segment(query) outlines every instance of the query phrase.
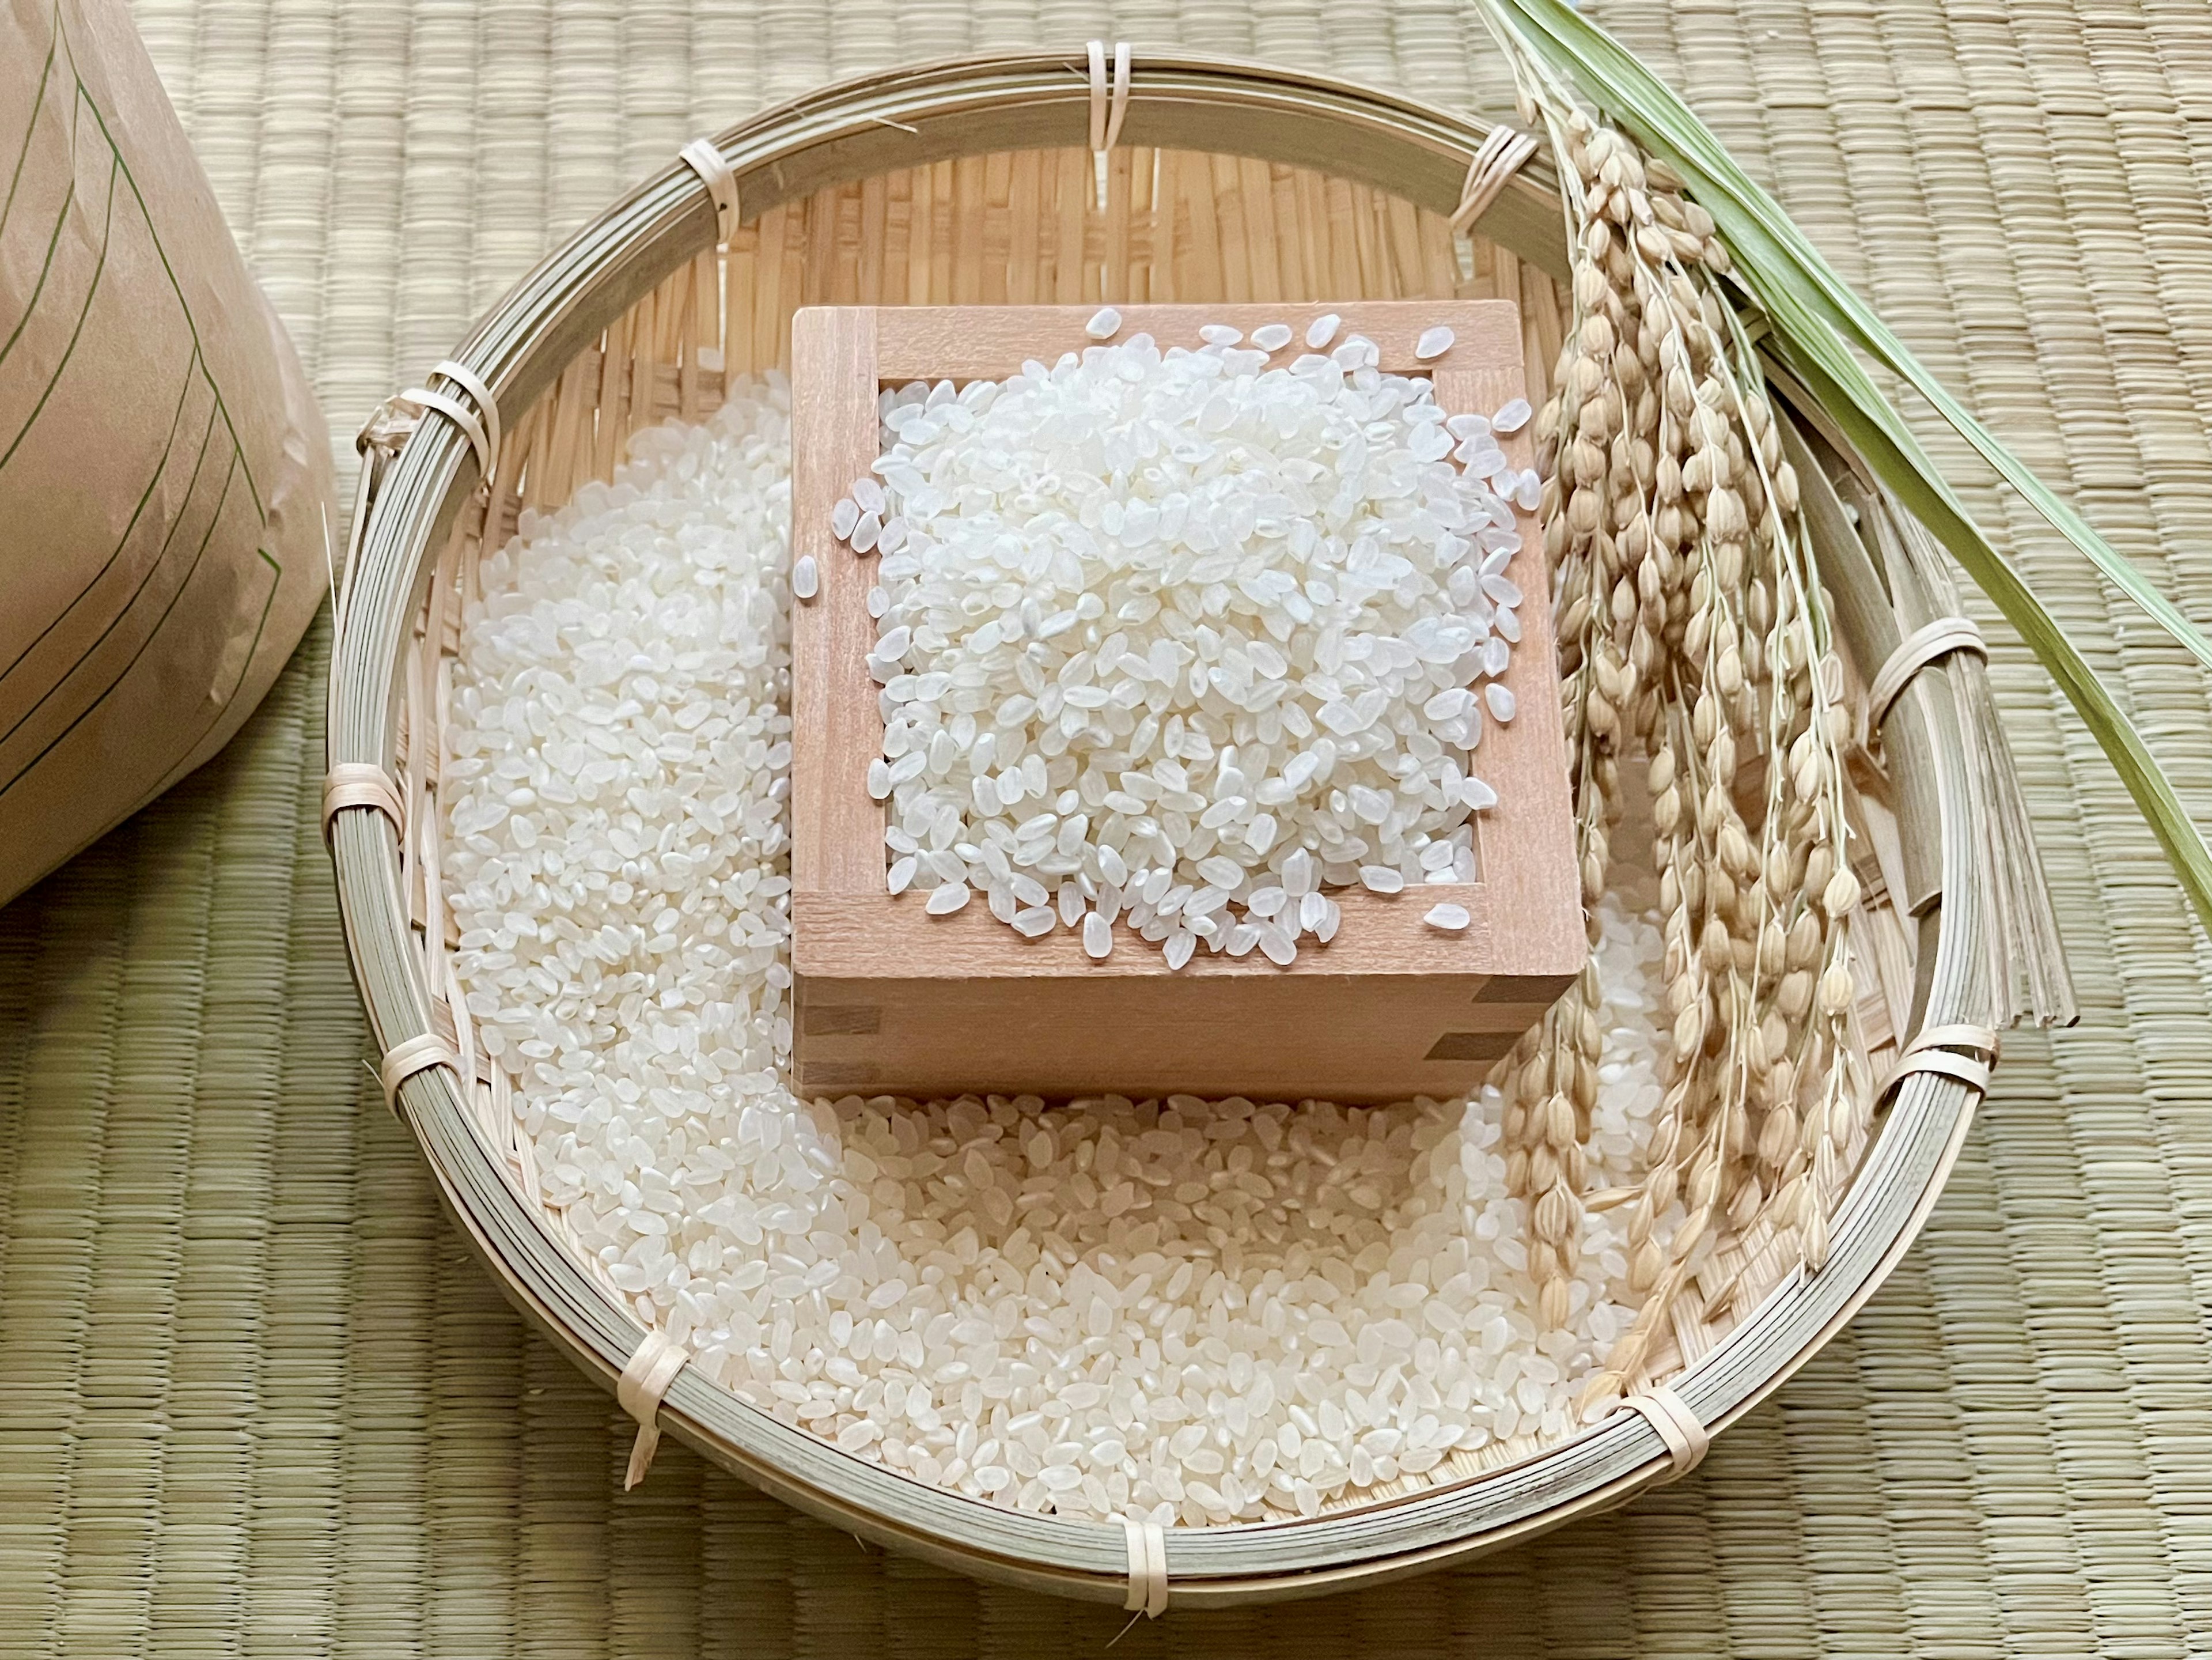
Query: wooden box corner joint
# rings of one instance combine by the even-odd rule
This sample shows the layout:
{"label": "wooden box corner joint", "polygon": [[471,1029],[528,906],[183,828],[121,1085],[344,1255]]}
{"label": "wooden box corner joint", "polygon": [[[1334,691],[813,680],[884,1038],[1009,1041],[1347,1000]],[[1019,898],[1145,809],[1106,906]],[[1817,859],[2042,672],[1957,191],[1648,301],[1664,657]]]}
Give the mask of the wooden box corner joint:
{"label": "wooden box corner joint", "polygon": [[[877,558],[855,553],[833,535],[831,509],[879,456],[878,392],[915,380],[1000,379],[1085,346],[1090,307],[837,307],[801,309],[793,325],[793,556],[817,561],[818,593],[793,608],[794,1084],[803,1094],[889,1093],[929,1098],[969,1091],[1067,1097],[1108,1092],[1372,1102],[1467,1091],[1565,988],[1587,954],[1571,825],[1547,576],[1534,520],[1522,514],[1522,546],[1507,572],[1527,598],[1506,682],[1516,697],[1514,720],[1487,725],[1475,758],[1501,800],[1477,818],[1478,882],[1412,887],[1395,896],[1340,890],[1341,927],[1326,947],[1304,940],[1291,967],[1201,950],[1180,973],[1122,922],[1108,958],[1087,958],[1073,929],[1024,939],[977,903],[941,918],[925,913],[922,891],[886,892],[885,804],[870,798],[866,775],[883,741],[878,690],[865,663],[877,635],[866,605]],[[1487,413],[1524,394],[1520,315],[1507,301],[1341,303],[1342,330],[1375,341],[1386,372],[1428,374],[1447,410]],[[1200,325],[1288,323],[1298,335],[1328,306],[1124,305],[1121,339],[1147,331],[1164,347],[1198,345]],[[1462,934],[1429,928],[1421,919],[1440,900],[1465,905],[1474,921]],[[1456,337],[1442,358],[1418,364],[1413,342],[1439,322]],[[1529,465],[1527,429],[1501,441],[1516,465]]]}

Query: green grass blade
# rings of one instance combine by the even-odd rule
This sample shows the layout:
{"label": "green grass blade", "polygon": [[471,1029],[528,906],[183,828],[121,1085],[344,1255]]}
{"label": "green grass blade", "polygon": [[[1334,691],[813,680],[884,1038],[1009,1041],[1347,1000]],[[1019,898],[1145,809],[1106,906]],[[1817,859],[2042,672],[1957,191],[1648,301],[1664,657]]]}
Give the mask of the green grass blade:
{"label": "green grass blade", "polygon": [[2212,856],[2171,783],[2113,696],[2025,581],[1989,545],[1972,520],[1958,513],[1950,495],[1892,442],[1887,429],[1817,366],[1785,350],[1780,354],[1846,439],[1920,523],[1939,539],[1997,605],[2062,690],[2106,755],[2160,844],[2208,933],[2212,933]]}
{"label": "green grass blade", "polygon": [[1765,312],[1775,348],[1881,479],[1940,541],[1996,605],[2058,685],[2105,752],[2153,830],[2208,933],[2212,933],[2212,854],[2139,733],[2030,587],[1985,535],[1850,350],[1854,345],[1912,386],[2045,520],[2203,663],[2212,667],[2212,645],[2174,606],[1963,408],[1828,265],[1799,229],[1677,96],[1601,30],[1559,0],[1485,0],[1510,14],[1512,33],[1683,176],[1692,197],[1712,216],[1741,282]]}

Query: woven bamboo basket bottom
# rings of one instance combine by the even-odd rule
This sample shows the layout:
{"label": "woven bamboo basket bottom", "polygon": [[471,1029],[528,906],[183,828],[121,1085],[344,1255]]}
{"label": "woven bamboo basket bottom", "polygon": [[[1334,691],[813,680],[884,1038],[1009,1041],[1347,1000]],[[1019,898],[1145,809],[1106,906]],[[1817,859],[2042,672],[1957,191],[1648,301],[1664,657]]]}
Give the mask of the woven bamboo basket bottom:
{"label": "woven bamboo basket bottom", "polygon": [[[398,755],[408,799],[423,804],[404,859],[409,912],[424,934],[434,1025],[473,1067],[477,1128],[505,1173],[616,1301],[653,1325],[651,1298],[619,1292],[542,1195],[532,1145],[514,1110],[514,1083],[476,1044],[450,956],[459,941],[439,877],[441,736],[465,603],[480,596],[479,555],[511,538],[521,511],[556,509],[585,482],[611,477],[635,431],[657,422],[709,415],[735,377],[787,364],[790,318],[800,305],[1504,298],[1520,306],[1532,400],[1541,404],[1562,334],[1562,295],[1551,277],[1486,240],[1455,235],[1445,218],[1373,187],[1298,167],[1204,152],[1138,149],[1112,152],[1099,204],[1092,154],[1080,148],[1000,152],[871,176],[770,208],[652,291],[571,362],[507,437],[492,486],[472,501],[438,561],[408,655]],[[1874,775],[1857,769],[1851,801],[1865,899],[1852,921],[1869,1077],[1886,1072],[1912,1004],[1916,933],[1901,923],[1891,896],[1904,888],[1895,818]],[[1662,1383],[1707,1352],[1800,1267],[1802,1243],[1763,1215],[1722,1235],[1675,1304],[1643,1383]],[[1335,1501],[1333,1511],[1382,1505],[1521,1461],[1542,1444],[1525,1433]],[[1863,1111],[1828,1200],[1839,1202],[1875,1127]]]}

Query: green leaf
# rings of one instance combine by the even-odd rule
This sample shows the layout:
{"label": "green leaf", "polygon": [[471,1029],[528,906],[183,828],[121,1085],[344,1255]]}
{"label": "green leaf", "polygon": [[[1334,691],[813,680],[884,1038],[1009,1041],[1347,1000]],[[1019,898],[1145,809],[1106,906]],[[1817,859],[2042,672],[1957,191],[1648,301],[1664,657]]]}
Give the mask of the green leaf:
{"label": "green leaf", "polygon": [[1765,313],[1774,347],[1881,478],[1987,593],[2066,695],[2113,765],[2160,844],[2208,933],[2212,933],[2212,854],[2134,726],[2031,587],[1990,542],[1854,354],[1854,346],[1913,387],[2037,512],[2201,662],[2212,668],[2212,642],[1972,416],[1832,270],[1797,227],[1673,91],[1603,31],[1559,0],[1480,0],[1491,21],[1556,75],[1571,82],[1683,177],[1689,195],[1712,216],[1738,280]]}
{"label": "green leaf", "polygon": [[2212,855],[2166,775],[2112,695],[2016,571],[1989,548],[1978,527],[1957,511],[1950,492],[1893,444],[1889,433],[1816,365],[1801,358],[1784,344],[1783,360],[1812,392],[1842,434],[1914,517],[1949,549],[2013,624],[2066,696],[2108,758],[2158,840],[2208,933],[2212,933]]}

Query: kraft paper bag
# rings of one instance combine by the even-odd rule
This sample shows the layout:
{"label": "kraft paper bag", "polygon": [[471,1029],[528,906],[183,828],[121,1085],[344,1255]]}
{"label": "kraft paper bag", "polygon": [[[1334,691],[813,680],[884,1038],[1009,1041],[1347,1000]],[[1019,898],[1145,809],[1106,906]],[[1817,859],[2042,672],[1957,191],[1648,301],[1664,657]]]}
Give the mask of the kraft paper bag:
{"label": "kraft paper bag", "polygon": [[264,694],[325,596],[336,525],[326,429],[281,325],[246,269],[122,0],[0,0],[0,902],[12,897],[216,753]]}

